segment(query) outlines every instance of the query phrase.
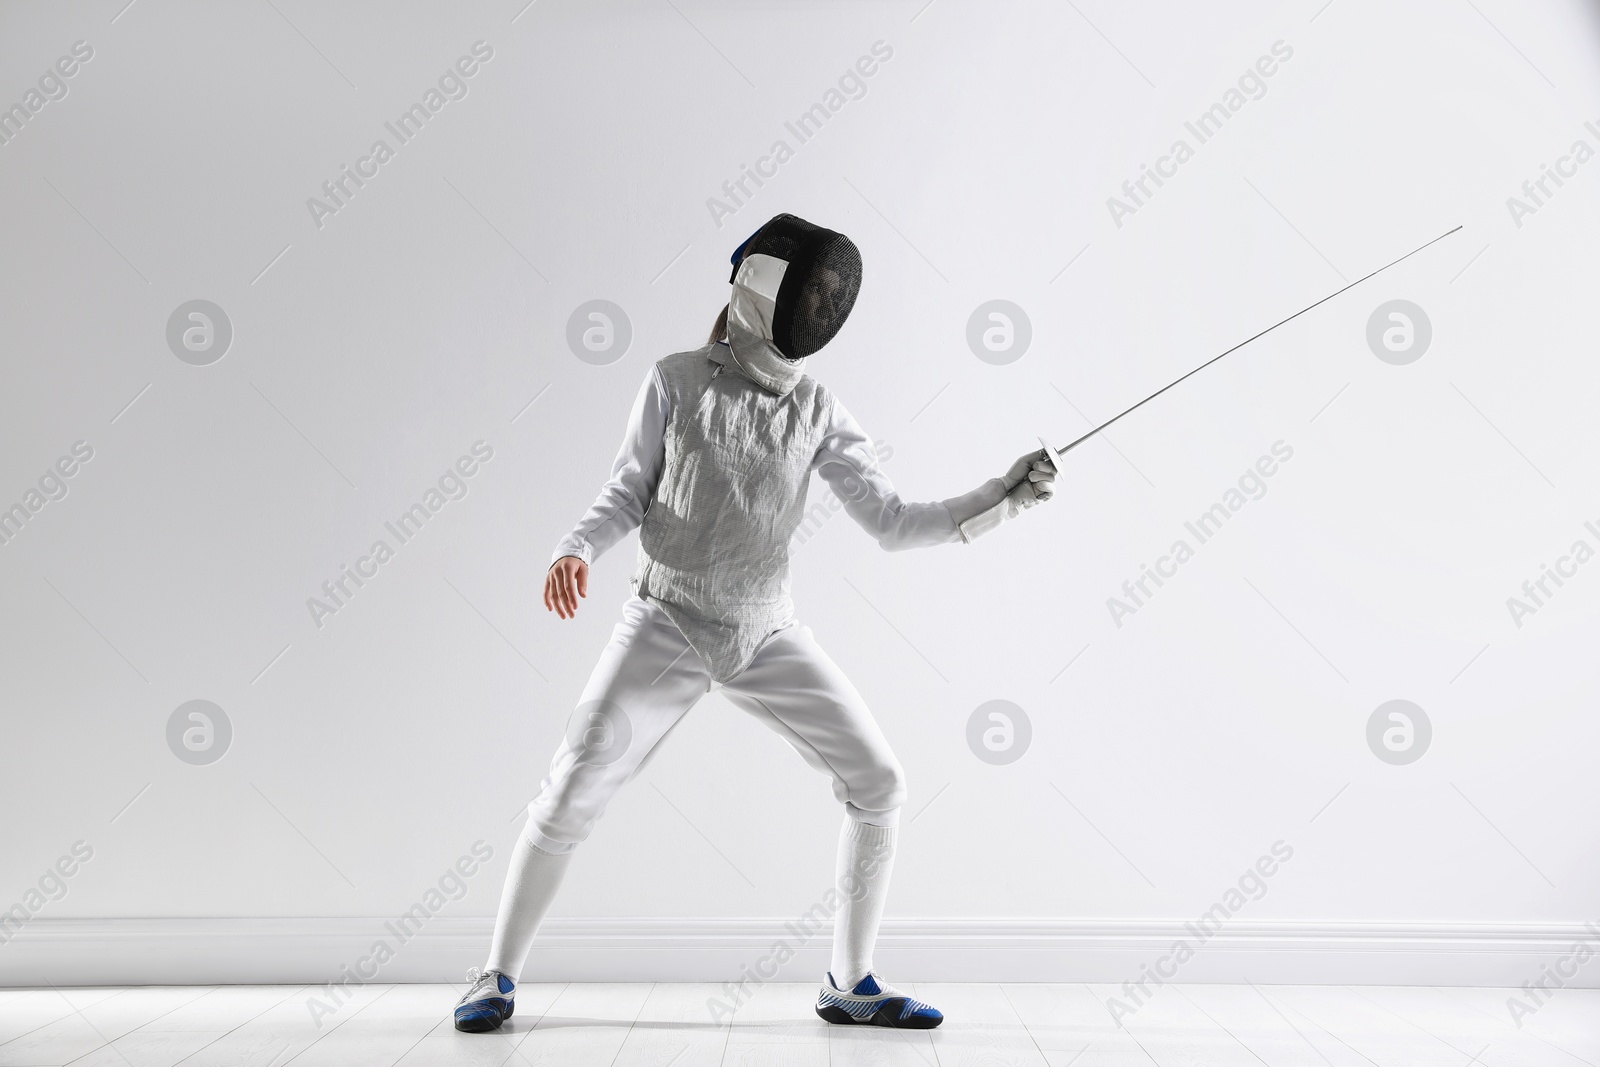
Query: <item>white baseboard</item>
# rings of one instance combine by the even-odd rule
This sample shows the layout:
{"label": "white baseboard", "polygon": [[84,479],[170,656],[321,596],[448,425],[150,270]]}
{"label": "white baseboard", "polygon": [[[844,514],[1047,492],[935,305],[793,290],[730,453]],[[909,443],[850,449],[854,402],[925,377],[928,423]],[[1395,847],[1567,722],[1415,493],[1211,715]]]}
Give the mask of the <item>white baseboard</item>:
{"label": "white baseboard", "polygon": [[[1044,919],[885,919],[874,963],[895,981],[1126,982],[1168,955],[1177,940],[1197,949],[1171,981],[1208,983],[1439,984],[1518,987],[1569,954],[1578,942],[1600,947],[1600,928],[1576,923],[1531,925],[1316,923],[1234,923],[1203,941],[1182,921],[1121,922]],[[123,984],[322,984],[339,980],[383,941],[394,956],[368,972],[373,983],[459,981],[467,968],[484,962],[493,920],[438,916],[404,932],[383,918],[34,919],[0,946],[0,986]],[[812,982],[827,968],[831,929],[827,925],[809,933],[781,919],[551,918],[541,928],[524,981],[735,981],[755,973],[767,980]],[[1580,969],[1566,984],[1593,988],[1600,984],[1600,965]],[[781,940],[794,955],[779,968],[766,961]]]}

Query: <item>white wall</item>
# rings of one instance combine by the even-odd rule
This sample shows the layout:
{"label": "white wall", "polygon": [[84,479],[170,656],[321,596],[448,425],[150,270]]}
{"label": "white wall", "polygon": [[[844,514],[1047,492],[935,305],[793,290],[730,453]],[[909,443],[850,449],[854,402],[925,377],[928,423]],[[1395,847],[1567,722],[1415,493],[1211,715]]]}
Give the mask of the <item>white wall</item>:
{"label": "white wall", "polygon": [[[403,912],[480,839],[495,852],[442,917],[492,916],[510,842],[628,587],[633,538],[601,560],[577,621],[560,623],[536,602],[551,547],[594,496],[650,362],[700,342],[724,298],[729,250],[772,213],[789,210],[852,235],[868,275],[850,326],[809,366],[893,452],[885,468],[908,499],[942,499],[999,473],[1041,433],[1061,443],[1235,342],[1459,224],[1463,230],[1229,358],[1073,453],[1057,501],[975,545],[888,556],[835,515],[794,556],[799,611],[869,699],[910,777],[891,918],[1179,924],[1207,910],[1277,840],[1294,853],[1237,918],[1287,932],[1342,923],[1549,929],[1552,944],[1595,915],[1600,859],[1591,827],[1600,562],[1585,565],[1535,613],[1514,621],[1506,601],[1579,538],[1600,549],[1593,322],[1596,161],[1519,221],[1506,202],[1579,140],[1600,149],[1600,23],[1592,4],[1353,0],[1195,4],[676,4],[237,5],[115,0],[89,5],[8,4],[0,14],[0,103],[10,104],[80,39],[94,54],[0,151],[6,234],[0,244],[0,505],[11,506],[78,440],[94,454],[0,551],[4,737],[0,909],[14,904],[79,840],[94,850],[20,939],[0,948],[0,975],[29,981],[47,919],[378,918]],[[826,784],[770,733],[714,696],[698,707],[582,847],[553,914],[564,919],[792,917],[827,888],[839,815]],[[479,440],[494,458],[338,613],[315,624],[306,603]],[[479,40],[494,50],[454,99],[319,228],[306,205]],[[1106,602],[1167,548],[1279,440],[1294,456],[1120,627]],[[174,309],[195,298],[219,304],[235,332],[224,358],[201,367],[177,359],[164,334]],[[1368,750],[1367,719],[1393,698],[1425,708],[1434,736],[1423,759],[1394,767]],[[976,359],[964,336],[974,308],[1000,297],[1026,310],[1032,347],[1006,366]],[[222,760],[193,767],[168,749],[168,717],[195,698],[224,708],[234,735]],[[624,308],[633,341],[616,363],[590,366],[567,347],[568,316],[596,297]],[[995,698],[1024,708],[1034,736],[1020,761],[990,766],[967,747],[968,716]],[[1391,366],[1367,347],[1368,316],[1392,298],[1424,308],[1434,337],[1420,360]],[[808,144],[785,129],[879,41],[893,54]],[[1280,40],[1293,53],[1207,144],[1185,129]],[[1119,226],[1106,202],[1181,137],[1195,156]],[[706,202],[781,137],[795,156],[720,225]],[[246,951],[222,978],[259,975]]]}

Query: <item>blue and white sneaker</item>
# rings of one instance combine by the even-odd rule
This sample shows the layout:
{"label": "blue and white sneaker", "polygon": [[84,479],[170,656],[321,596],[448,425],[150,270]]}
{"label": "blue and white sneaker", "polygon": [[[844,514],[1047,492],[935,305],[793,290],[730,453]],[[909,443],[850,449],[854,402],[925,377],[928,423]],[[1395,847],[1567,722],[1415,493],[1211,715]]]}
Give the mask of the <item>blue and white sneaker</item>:
{"label": "blue and white sneaker", "polygon": [[875,1025],[896,1028],[929,1029],[940,1025],[944,1016],[936,1009],[883,982],[875,973],[869,973],[848,993],[837,989],[832,975],[829,971],[816,1006],[817,1015],[830,1023]]}
{"label": "blue and white sneaker", "polygon": [[466,976],[471,985],[455,1008],[455,1027],[458,1031],[480,1033],[497,1030],[513,1014],[515,982],[502,972],[472,968]]}

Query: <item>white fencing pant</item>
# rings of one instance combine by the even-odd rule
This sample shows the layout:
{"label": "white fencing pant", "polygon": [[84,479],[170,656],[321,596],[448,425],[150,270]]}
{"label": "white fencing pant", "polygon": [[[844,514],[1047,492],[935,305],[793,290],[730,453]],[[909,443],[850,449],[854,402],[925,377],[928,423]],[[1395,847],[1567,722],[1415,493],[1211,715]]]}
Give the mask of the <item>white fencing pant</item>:
{"label": "white fencing pant", "polygon": [[[536,798],[530,804],[525,837],[541,850],[558,854],[571,851],[588,836],[616,791],[642,769],[659,743],[711,687],[710,673],[663,610],[636,596],[624,603],[623,616],[593,671]],[[811,766],[830,775],[834,794],[852,818],[874,826],[895,827],[906,793],[903,770],[856,688],[816,643],[809,628],[792,622],[770,635],[747,668],[720,688],[728,700],[778,732]]]}

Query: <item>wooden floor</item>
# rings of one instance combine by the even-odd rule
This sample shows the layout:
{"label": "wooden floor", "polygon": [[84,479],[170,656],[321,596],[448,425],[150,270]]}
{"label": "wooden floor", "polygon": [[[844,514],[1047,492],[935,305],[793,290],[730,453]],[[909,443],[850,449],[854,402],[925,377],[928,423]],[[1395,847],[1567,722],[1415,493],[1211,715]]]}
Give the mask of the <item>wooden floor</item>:
{"label": "wooden floor", "polygon": [[1600,990],[1562,989],[1518,1028],[1506,1009],[1512,990],[1414,987],[1169,986],[1117,1027],[1104,1005],[1120,992],[1112,986],[936,984],[903,987],[946,1013],[945,1025],[931,1033],[828,1026],[813,1014],[814,984],[772,984],[759,988],[730,1021],[714,1019],[706,1002],[719,992],[710,984],[526,984],[518,989],[516,1017],[497,1035],[459,1035],[449,1020],[461,987],[420,985],[366,986],[319,1026],[306,1005],[315,988],[250,986],[0,990],[0,1065],[115,1065],[119,1067],[321,1067],[464,1064],[485,1067],[550,1064],[679,1067],[719,1064],[1119,1067],[1253,1067],[1287,1065],[1326,1067],[1600,1067]]}

